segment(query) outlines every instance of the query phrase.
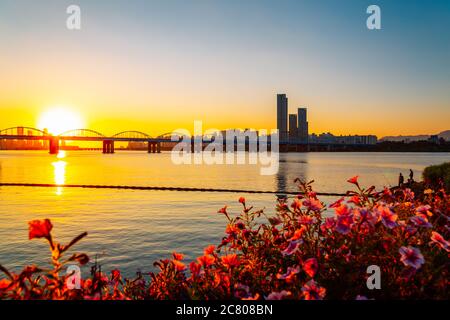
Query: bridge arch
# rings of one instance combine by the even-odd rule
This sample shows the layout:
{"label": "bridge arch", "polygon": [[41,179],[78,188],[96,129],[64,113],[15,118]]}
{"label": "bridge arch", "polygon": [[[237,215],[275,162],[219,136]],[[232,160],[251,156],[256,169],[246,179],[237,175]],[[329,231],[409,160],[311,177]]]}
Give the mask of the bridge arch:
{"label": "bridge arch", "polygon": [[97,131],[89,129],[71,129],[73,130],[69,130],[58,135],[58,136],[63,137],[105,137],[103,134]]}
{"label": "bridge arch", "polygon": [[177,135],[184,138],[185,134],[177,132],[168,132],[163,134],[162,134],[157,137],[158,138],[171,138],[173,134],[174,135]]}
{"label": "bridge arch", "polygon": [[39,136],[48,135],[48,133],[42,130],[36,128],[23,126],[25,127],[18,126],[20,127],[13,127],[7,128],[0,130],[0,135],[31,135],[28,133],[32,132],[31,136]]}
{"label": "bridge arch", "polygon": [[141,139],[148,139],[152,138],[151,136],[143,132],[139,131],[129,130],[131,131],[125,131],[117,133],[112,136],[112,138],[122,138]]}

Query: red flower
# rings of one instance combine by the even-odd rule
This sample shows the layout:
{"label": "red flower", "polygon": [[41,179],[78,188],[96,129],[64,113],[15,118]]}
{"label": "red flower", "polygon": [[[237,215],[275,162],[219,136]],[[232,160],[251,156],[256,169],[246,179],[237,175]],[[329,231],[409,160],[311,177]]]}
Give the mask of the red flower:
{"label": "red flower", "polygon": [[227,206],[225,206],[219,210],[218,213],[227,214],[227,210],[226,212],[227,208]]}
{"label": "red flower", "polygon": [[116,281],[120,281],[119,280],[121,276],[121,274],[119,270],[117,269],[115,269],[111,271],[111,276],[112,280]]}
{"label": "red flower", "polygon": [[437,232],[432,231],[432,233],[431,238],[432,242],[436,243],[443,249],[448,252],[450,251],[450,242],[445,240],[442,235]]}
{"label": "red flower", "polygon": [[11,284],[11,280],[5,279],[1,279],[0,282],[0,290],[8,288]]}
{"label": "red flower", "polygon": [[201,265],[205,266],[209,266],[213,264],[215,259],[212,255],[205,255],[198,258],[197,259]]}
{"label": "red flower", "polygon": [[316,275],[318,268],[318,263],[316,258],[309,258],[311,259],[307,259],[303,265],[303,269],[308,276],[313,277]]}
{"label": "red flower", "polygon": [[348,203],[353,203],[358,206],[361,206],[361,202],[359,196],[357,195],[355,195],[351,197],[349,201],[348,199]]}
{"label": "red flower", "polygon": [[34,220],[29,222],[29,238],[30,240],[34,238],[47,238],[47,240],[50,236],[50,233],[53,227],[51,222],[48,218],[44,220]]}
{"label": "red flower", "polygon": [[294,241],[300,239],[306,230],[306,228],[303,224],[301,227],[302,228],[297,229],[294,233],[294,235],[288,240],[290,241]]}
{"label": "red flower", "polygon": [[229,254],[220,258],[222,259],[221,260],[224,265],[229,268],[234,267],[239,265],[239,260],[236,254]]}
{"label": "red flower", "polygon": [[184,256],[183,254],[175,252],[173,252],[173,256],[175,260],[183,260]]}
{"label": "red flower", "polygon": [[351,178],[346,181],[350,183],[358,186],[358,176],[355,176]]}
{"label": "red flower", "polygon": [[292,203],[291,206],[294,210],[300,210],[302,205],[302,201],[300,199],[296,198],[295,198]]}
{"label": "red flower", "polygon": [[277,279],[286,280],[288,283],[292,281],[296,274],[297,274],[300,272],[300,268],[298,266],[294,268],[293,267],[289,267],[288,266],[287,271],[285,274],[281,274],[279,273],[276,275]]}
{"label": "red flower", "polygon": [[326,289],[322,287],[318,286],[318,285],[314,280],[310,280],[309,282],[304,285],[301,289],[305,297],[305,300],[321,300],[325,297]]}
{"label": "red flower", "polygon": [[201,264],[199,263],[195,263],[197,262],[192,261],[189,266],[190,270],[192,275],[197,276],[200,272],[201,268]]}
{"label": "red flower", "polygon": [[240,203],[244,205],[245,205],[245,198],[244,197],[240,197],[239,200]]}
{"label": "red flower", "polygon": [[210,245],[204,249],[204,253],[205,255],[209,255],[213,253],[215,251],[215,247],[214,245]]}
{"label": "red flower", "polygon": [[172,263],[174,264],[177,271],[181,271],[185,270],[185,264],[178,260],[173,260]]}
{"label": "red flower", "polygon": [[341,204],[345,199],[346,198],[342,197],[336,201],[328,206],[331,208],[334,208],[342,206],[341,205]]}

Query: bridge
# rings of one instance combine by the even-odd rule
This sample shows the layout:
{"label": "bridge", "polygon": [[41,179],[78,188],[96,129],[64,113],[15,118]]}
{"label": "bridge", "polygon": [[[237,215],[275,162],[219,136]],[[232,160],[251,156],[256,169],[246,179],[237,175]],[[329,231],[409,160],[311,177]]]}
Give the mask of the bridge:
{"label": "bridge", "polygon": [[166,142],[175,143],[171,139],[172,135],[178,136],[180,139],[184,136],[175,132],[165,133],[155,137],[140,131],[136,131],[132,130],[119,132],[111,136],[107,136],[97,131],[89,129],[76,129],[67,131],[57,135],[52,135],[45,131],[31,127],[12,127],[0,130],[0,140],[25,140],[48,141],[49,153],[52,154],[57,154],[59,151],[61,141],[101,141],[103,144],[103,153],[115,153],[114,142],[146,142],[148,146],[148,153],[161,153],[161,144]]}
{"label": "bridge", "polygon": [[[148,153],[160,153],[161,149],[162,143],[171,144],[178,143],[186,135],[175,132],[164,133],[155,137],[143,132],[132,130],[119,132],[111,136],[107,136],[97,131],[89,129],[75,129],[64,132],[58,135],[52,135],[45,131],[31,127],[13,127],[0,130],[0,142],[6,140],[23,140],[48,141],[49,154],[58,154],[61,141],[101,141],[103,144],[102,152],[107,154],[111,154],[115,152],[114,142],[142,142],[147,143],[147,149]],[[317,143],[290,141],[280,141],[279,146],[279,151],[281,152],[336,151],[365,151],[373,149],[373,145],[359,144],[349,144]],[[207,144],[213,141],[211,137],[202,139],[202,149]],[[196,152],[194,140],[194,137],[189,137],[191,144],[191,152]],[[250,143],[246,141],[245,146],[245,150],[249,150]],[[270,137],[267,142],[269,151],[271,148]],[[171,140],[172,136],[178,136],[178,141]],[[238,147],[235,139],[234,144],[234,149]],[[259,150],[259,143],[256,143],[256,150]],[[224,138],[223,143],[227,143]]]}

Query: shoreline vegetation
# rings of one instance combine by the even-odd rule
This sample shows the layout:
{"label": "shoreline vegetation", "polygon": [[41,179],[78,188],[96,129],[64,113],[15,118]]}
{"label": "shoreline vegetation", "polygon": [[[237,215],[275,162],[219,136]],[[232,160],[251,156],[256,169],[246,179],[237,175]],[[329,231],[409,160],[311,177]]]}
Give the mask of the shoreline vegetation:
{"label": "shoreline vegetation", "polygon": [[224,206],[216,214],[222,215],[227,224],[221,244],[206,247],[203,254],[193,261],[186,262],[182,253],[174,252],[171,257],[154,262],[159,271],[146,274],[138,273],[134,279],[123,278],[119,269],[107,274],[101,271],[101,266],[94,264],[89,279],[76,279],[73,273],[66,274],[67,266],[76,264],[82,267],[90,261],[85,253],[69,253],[78,242],[88,236],[85,231],[66,245],[59,244],[52,236],[53,225],[49,219],[29,221],[29,240],[40,239],[48,241],[53,269],[47,269],[34,265],[27,266],[19,273],[13,273],[0,265],[0,299],[105,300],[136,300],[146,299],[169,300],[228,300],[232,299],[255,300],[303,299],[308,300],[334,299],[343,300],[435,299],[447,301],[450,297],[448,286],[450,241],[450,202],[449,191],[450,163],[426,168],[423,174],[424,181],[398,188],[377,190],[360,186],[357,176],[348,179],[353,188],[329,206],[335,212],[332,217],[322,215],[327,208],[314,191],[311,182],[296,180],[299,190],[298,196],[278,199],[274,215],[255,209],[241,196],[238,200],[242,206],[242,213],[232,213]]}

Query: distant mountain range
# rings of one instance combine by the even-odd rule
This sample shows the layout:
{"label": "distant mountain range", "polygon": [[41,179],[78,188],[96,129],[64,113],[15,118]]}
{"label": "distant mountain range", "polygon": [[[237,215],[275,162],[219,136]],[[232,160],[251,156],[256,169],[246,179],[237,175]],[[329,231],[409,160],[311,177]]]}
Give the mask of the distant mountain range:
{"label": "distant mountain range", "polygon": [[[386,136],[380,139],[380,141],[398,141],[398,142],[406,140],[409,141],[416,141],[427,140],[432,135],[407,135],[403,136],[401,135],[399,136]],[[450,130],[446,130],[437,134],[439,138],[442,138],[448,141],[450,141]]]}

